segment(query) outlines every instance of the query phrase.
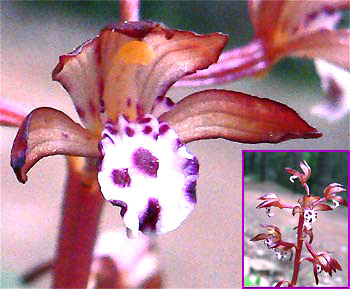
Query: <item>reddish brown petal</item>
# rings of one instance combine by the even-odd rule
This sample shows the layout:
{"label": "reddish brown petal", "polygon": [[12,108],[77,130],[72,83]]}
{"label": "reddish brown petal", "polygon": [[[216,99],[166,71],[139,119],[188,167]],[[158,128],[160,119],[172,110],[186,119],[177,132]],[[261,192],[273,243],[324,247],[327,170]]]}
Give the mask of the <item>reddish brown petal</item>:
{"label": "reddish brown petal", "polygon": [[266,233],[261,233],[257,235],[251,239],[249,240],[252,241],[257,241],[266,239],[268,236]]}
{"label": "reddish brown petal", "polygon": [[313,208],[318,211],[324,211],[333,210],[329,205],[325,204],[317,204],[319,205],[315,205]]}
{"label": "reddish brown petal", "polygon": [[70,55],[61,56],[60,61],[53,73],[53,79],[60,81],[70,94],[77,109],[84,124],[89,128],[95,129],[95,122],[99,121],[96,113],[106,108],[109,118],[115,120],[121,112],[130,119],[135,119],[139,113],[150,113],[154,100],[158,97],[163,97],[170,86],[181,77],[192,73],[199,69],[206,68],[217,60],[228,39],[226,35],[215,33],[208,35],[199,35],[187,31],[171,30],[159,24],[151,22],[130,22],[122,24],[110,25],[103,29],[98,37],[86,43]]}
{"label": "reddish brown petal", "polygon": [[330,199],[337,201],[341,204],[345,206],[348,206],[348,204],[346,200],[339,196],[334,196]]}
{"label": "reddish brown petal", "polygon": [[280,103],[268,99],[264,99],[237,92],[221,90],[207,90],[193,94],[178,102],[174,109],[160,116],[160,119],[169,123],[179,135],[181,141],[187,143],[194,140],[214,138],[225,138],[234,141],[246,143],[259,143],[263,142],[272,143],[276,143],[297,138],[319,138],[322,134],[312,127],[307,124],[295,111]]}
{"label": "reddish brown petal", "polygon": [[5,126],[19,127],[24,119],[28,113],[21,105],[13,102],[12,101],[1,98],[0,99],[0,125]]}
{"label": "reddish brown petal", "polygon": [[328,30],[321,30],[304,36],[288,44],[284,53],[294,56],[312,58],[321,58],[328,61],[345,68],[350,69],[350,59],[349,55],[350,45],[350,29],[345,29],[336,31]]}
{"label": "reddish brown petal", "polygon": [[332,195],[334,195],[338,193],[346,191],[346,189],[340,184],[336,183],[332,183],[326,187],[323,192],[324,192],[324,196],[328,199],[332,197]]}
{"label": "reddish brown petal", "polygon": [[19,181],[25,183],[27,179],[26,173],[33,165],[43,157],[60,154],[69,155],[91,157],[99,157],[98,144],[98,138],[94,136],[88,131],[72,120],[62,112],[51,108],[39,108],[34,110],[26,117],[18,131],[11,152],[11,165],[15,172]]}
{"label": "reddish brown petal", "polygon": [[293,217],[296,213],[302,213],[302,211],[301,207],[297,206],[295,206],[292,211],[292,213]]}

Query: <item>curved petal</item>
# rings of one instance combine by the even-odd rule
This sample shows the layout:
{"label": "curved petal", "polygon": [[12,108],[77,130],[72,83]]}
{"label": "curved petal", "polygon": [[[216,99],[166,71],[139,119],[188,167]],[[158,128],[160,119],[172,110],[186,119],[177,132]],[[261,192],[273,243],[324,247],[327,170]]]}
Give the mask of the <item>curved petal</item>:
{"label": "curved petal", "polygon": [[317,31],[313,33],[308,34],[294,41],[289,43],[285,48],[285,53],[292,56],[312,58],[320,58],[333,63],[337,65],[345,68],[350,69],[350,60],[349,56],[350,44],[350,29],[334,30],[323,30]]}
{"label": "curved petal", "polygon": [[60,57],[60,61],[53,72],[53,79],[58,81],[64,86],[71,96],[82,121],[86,127],[97,132],[102,128],[99,113],[106,109],[109,118],[114,122],[121,112],[130,120],[135,119],[138,115],[150,112],[156,98],[164,96],[169,87],[180,78],[194,72],[199,69],[203,69],[216,62],[228,39],[226,35],[215,33],[207,35],[198,35],[190,31],[171,30],[159,24],[151,22],[128,22],[120,24],[112,24],[104,28],[97,37],[83,44],[72,53]]}
{"label": "curved petal", "polygon": [[251,239],[249,240],[252,241],[257,241],[266,239],[268,236],[266,233],[259,233],[259,234],[255,236]]}
{"label": "curved petal", "polygon": [[98,138],[94,136],[88,131],[72,120],[62,112],[51,108],[42,107],[34,110],[26,117],[18,131],[11,151],[11,165],[15,172],[19,181],[23,183],[27,181],[26,173],[33,165],[43,157],[60,154],[68,155],[92,157],[99,157],[98,144]]}
{"label": "curved petal", "polygon": [[314,208],[313,206],[314,210],[319,211],[324,211],[333,210],[329,205],[325,204],[317,204],[319,205],[315,205]]}
{"label": "curved petal", "polygon": [[317,138],[323,135],[314,128],[308,125],[295,111],[280,103],[270,100],[260,98],[237,92],[221,90],[208,90],[195,93],[178,102],[174,109],[161,115],[160,119],[169,123],[175,130],[183,142],[188,142],[201,139],[218,138],[223,138],[244,143],[259,143],[263,142],[274,143],[297,138]]}

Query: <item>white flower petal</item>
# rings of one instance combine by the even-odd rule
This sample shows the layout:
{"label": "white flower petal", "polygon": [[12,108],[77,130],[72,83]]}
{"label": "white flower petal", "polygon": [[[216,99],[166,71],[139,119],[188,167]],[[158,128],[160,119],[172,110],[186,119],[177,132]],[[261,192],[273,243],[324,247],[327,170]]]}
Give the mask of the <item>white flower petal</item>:
{"label": "white flower petal", "polygon": [[294,180],[298,178],[296,175],[292,175],[290,178],[290,180],[293,184],[294,182]]}
{"label": "white flower petal", "polygon": [[165,123],[159,123],[157,119],[150,115],[146,115],[131,124],[123,116],[119,117],[117,124],[107,123],[100,142],[100,148],[103,158],[98,174],[98,178],[102,193],[106,199],[115,205],[122,207],[121,214],[125,224],[132,236],[137,236],[138,231],[147,232],[165,233],[176,229],[187,217],[193,209],[196,202],[195,190],[199,166],[197,159],[192,155],[188,153],[186,146],[180,142],[176,133]]}

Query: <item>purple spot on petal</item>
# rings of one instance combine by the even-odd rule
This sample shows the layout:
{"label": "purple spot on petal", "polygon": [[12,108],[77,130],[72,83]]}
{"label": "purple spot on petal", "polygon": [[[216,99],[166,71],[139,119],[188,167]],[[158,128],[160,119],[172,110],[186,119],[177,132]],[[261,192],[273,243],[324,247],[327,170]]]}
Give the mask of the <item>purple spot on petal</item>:
{"label": "purple spot on petal", "polygon": [[165,102],[168,107],[170,107],[174,106],[174,103],[170,98],[166,97]]}
{"label": "purple spot on petal", "polygon": [[103,133],[102,138],[108,138],[113,145],[115,144],[114,141],[110,135],[106,133]]}
{"label": "purple spot on petal", "polygon": [[310,23],[311,22],[317,17],[318,13],[316,10],[315,12],[313,12],[307,15],[305,22],[305,25],[303,26],[308,26]]}
{"label": "purple spot on petal", "polygon": [[134,129],[130,128],[131,127],[126,127],[125,129],[125,133],[128,135],[126,136],[133,137],[135,133]]}
{"label": "purple spot on petal", "polygon": [[127,186],[130,186],[131,180],[131,179],[128,173],[128,169],[114,169],[112,172],[111,176],[114,183],[119,186],[123,188]]}
{"label": "purple spot on petal", "polygon": [[156,139],[156,142],[159,136],[159,134],[154,134],[153,137],[155,141]]}
{"label": "purple spot on petal", "polygon": [[154,156],[147,150],[142,148],[138,148],[133,154],[133,162],[136,167],[137,168],[142,172],[149,176],[153,177],[157,177],[157,173],[159,166],[158,159]]}
{"label": "purple spot on petal", "polygon": [[157,199],[149,199],[148,202],[148,206],[144,214],[140,217],[139,222],[140,222],[139,229],[141,232],[152,231],[152,232],[156,231],[156,226],[159,219],[160,211],[161,209],[159,203]]}
{"label": "purple spot on petal", "polygon": [[196,181],[194,181],[190,182],[190,183],[186,185],[186,189],[185,189],[187,197],[188,197],[190,202],[195,203],[196,203],[197,200],[196,195]]}
{"label": "purple spot on petal", "polygon": [[185,145],[178,139],[176,139],[176,143],[177,149],[178,149],[183,146]]}
{"label": "purple spot on petal", "polygon": [[105,111],[105,103],[103,98],[102,95],[99,97],[100,109],[100,113],[104,113]]}
{"label": "purple spot on petal", "polygon": [[150,134],[152,131],[152,127],[147,125],[147,126],[144,127],[143,132],[145,134]]}
{"label": "purple spot on petal", "polygon": [[120,213],[121,217],[125,217],[124,216],[127,210],[127,204],[125,202],[118,200],[110,200],[110,203],[114,206],[119,206],[121,208]]}
{"label": "purple spot on petal", "polygon": [[164,95],[161,95],[157,97],[156,100],[156,101],[160,102],[164,102],[162,101],[166,98],[165,97]]}
{"label": "purple spot on petal", "polygon": [[115,128],[114,124],[108,121],[107,122],[105,126],[105,128],[110,134],[115,135],[117,135],[118,131],[116,127]]}
{"label": "purple spot on petal", "polygon": [[127,101],[127,106],[130,107],[131,105],[131,98],[128,98]]}
{"label": "purple spot on petal", "polygon": [[138,119],[138,123],[143,124],[147,123],[151,121],[151,118],[149,117],[145,117],[143,116]]}
{"label": "purple spot on petal", "polygon": [[167,124],[162,124],[159,128],[159,135],[162,135],[166,133],[169,129],[169,125]]}
{"label": "purple spot on petal", "polygon": [[186,175],[198,175],[199,169],[199,163],[197,158],[195,157],[192,159],[187,159],[183,167],[184,170]]}

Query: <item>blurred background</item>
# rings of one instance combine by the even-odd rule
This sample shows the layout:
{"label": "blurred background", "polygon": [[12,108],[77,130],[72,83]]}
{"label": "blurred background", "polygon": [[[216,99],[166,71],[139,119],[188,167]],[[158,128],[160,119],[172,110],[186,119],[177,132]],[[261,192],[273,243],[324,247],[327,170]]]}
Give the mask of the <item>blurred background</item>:
{"label": "blurred background", "polygon": [[[295,140],[275,145],[268,144],[244,145],[223,140],[209,140],[192,143],[188,147],[200,160],[200,177],[197,188],[198,203],[195,210],[179,229],[160,237],[158,241],[161,265],[165,276],[165,286],[171,288],[236,288],[241,286],[242,266],[241,258],[242,168],[242,149],[349,149],[349,117],[345,118],[333,124],[310,114],[310,109],[324,98],[312,61],[304,60],[286,59],[277,64],[266,78],[247,79],[214,87],[239,91],[280,101],[297,111],[305,120],[325,134],[322,138],[311,140]],[[49,106],[63,111],[77,121],[78,117],[65,90],[57,83],[51,81],[51,73],[58,61],[58,56],[67,53],[86,40],[93,37],[109,22],[117,22],[119,13],[118,2],[112,1],[32,1],[1,1],[1,97],[18,102],[29,111],[39,106]],[[52,258],[56,242],[65,173],[65,158],[58,156],[50,157],[39,162],[29,173],[29,181],[24,185],[18,183],[9,165],[9,156],[16,129],[1,127],[1,279],[3,287],[22,287],[16,280],[17,276],[38,262]],[[198,33],[207,33],[219,31],[230,34],[229,47],[244,45],[252,38],[253,34],[244,1],[141,1],[141,18],[162,22],[172,28],[193,30]],[[123,227],[118,210],[107,204],[102,219],[100,231]],[[205,88],[172,88],[168,95],[175,101],[191,93]],[[30,286],[43,288],[49,286],[51,280],[47,277]]]}
{"label": "blurred background", "polygon": [[[282,279],[290,281],[293,273],[293,260],[289,263],[289,253],[287,260],[277,260],[274,253],[266,247],[263,241],[253,242],[249,240],[258,234],[267,231],[259,224],[271,224],[280,228],[283,240],[287,242],[296,242],[296,228],[298,221],[298,215],[292,217],[291,210],[285,209],[272,208],[270,213],[275,214],[269,218],[266,214],[265,209],[256,209],[257,205],[261,203],[257,198],[268,193],[276,193],[283,202],[296,205],[298,199],[305,195],[305,191],[301,186],[298,179],[294,183],[290,182],[290,175],[283,169],[287,167],[303,172],[299,165],[300,161],[306,160],[312,171],[308,184],[312,195],[323,196],[323,189],[331,183],[338,183],[343,185],[348,191],[337,194],[348,200],[349,183],[348,178],[348,152],[303,152],[299,151],[293,152],[251,152],[244,152],[244,278],[246,286],[270,286]],[[324,251],[329,251],[334,258],[341,264],[343,270],[335,273],[332,278],[323,271],[319,276],[320,281],[319,286],[348,286],[348,207],[340,206],[334,210],[326,212],[318,212],[318,220],[313,225],[314,240],[312,246],[317,252]],[[302,286],[315,286],[312,263],[302,262],[297,285]],[[301,257],[308,257],[308,252],[304,246]]]}

